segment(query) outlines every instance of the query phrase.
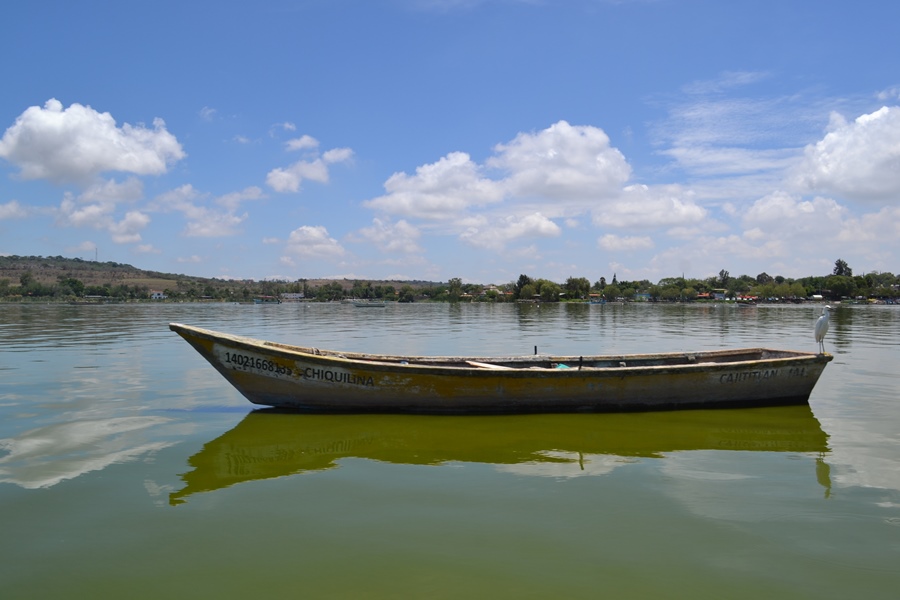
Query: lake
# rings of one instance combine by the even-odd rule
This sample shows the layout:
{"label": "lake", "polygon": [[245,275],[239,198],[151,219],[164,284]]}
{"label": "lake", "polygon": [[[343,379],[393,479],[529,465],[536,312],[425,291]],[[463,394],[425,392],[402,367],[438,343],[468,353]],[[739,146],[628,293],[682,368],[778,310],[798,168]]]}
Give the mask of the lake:
{"label": "lake", "polygon": [[896,598],[900,582],[900,307],[843,305],[833,313],[825,349],[834,355],[806,406],[732,410],[615,414],[498,416],[319,415],[277,414],[253,407],[167,326],[172,321],[277,341],[350,351],[436,355],[588,354],[699,350],[759,346],[815,351],[812,328],[822,306],[392,304],[380,309],[313,303],[276,305],[170,304],[68,305],[0,304],[0,598],[308,597],[313,598]]}

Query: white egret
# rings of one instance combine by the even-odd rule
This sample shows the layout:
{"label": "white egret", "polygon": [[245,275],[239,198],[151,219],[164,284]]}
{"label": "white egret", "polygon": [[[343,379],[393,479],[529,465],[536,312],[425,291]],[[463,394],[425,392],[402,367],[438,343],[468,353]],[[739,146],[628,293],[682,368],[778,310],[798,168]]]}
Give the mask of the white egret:
{"label": "white egret", "polygon": [[828,305],[823,307],[822,314],[815,323],[814,332],[815,339],[819,346],[820,353],[825,354],[824,345],[824,339],[829,327],[829,317],[832,307]]}

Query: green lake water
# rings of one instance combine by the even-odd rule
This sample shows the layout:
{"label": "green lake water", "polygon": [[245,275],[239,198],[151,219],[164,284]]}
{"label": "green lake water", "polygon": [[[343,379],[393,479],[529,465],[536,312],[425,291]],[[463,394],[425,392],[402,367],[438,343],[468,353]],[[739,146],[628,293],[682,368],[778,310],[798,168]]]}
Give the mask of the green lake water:
{"label": "green lake water", "polygon": [[842,306],[833,314],[825,350],[835,354],[806,406],[737,410],[610,414],[449,417],[394,415],[301,415],[254,408],[167,326],[173,322],[324,348],[397,354],[476,355],[547,354],[587,355],[765,346],[815,351],[812,328],[822,306],[494,305],[413,304],[361,309],[343,304],[228,305],[224,304],[132,304],[93,306],[0,304],[0,598],[755,598],[896,598],[900,585],[900,307]]}

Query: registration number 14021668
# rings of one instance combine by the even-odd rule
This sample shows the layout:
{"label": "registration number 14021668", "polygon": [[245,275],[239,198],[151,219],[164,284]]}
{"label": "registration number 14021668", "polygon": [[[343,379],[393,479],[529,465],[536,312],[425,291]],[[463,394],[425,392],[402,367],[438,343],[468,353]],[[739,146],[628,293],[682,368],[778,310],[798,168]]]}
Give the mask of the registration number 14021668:
{"label": "registration number 14021668", "polygon": [[253,369],[258,371],[280,375],[293,375],[292,370],[269,359],[243,354],[224,351],[223,362],[228,366],[245,370]]}

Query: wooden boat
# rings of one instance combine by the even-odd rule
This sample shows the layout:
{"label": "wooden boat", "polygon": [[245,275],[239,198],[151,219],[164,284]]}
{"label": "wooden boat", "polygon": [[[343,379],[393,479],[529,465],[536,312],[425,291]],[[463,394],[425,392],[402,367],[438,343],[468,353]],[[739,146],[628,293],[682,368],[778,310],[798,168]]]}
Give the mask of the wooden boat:
{"label": "wooden boat", "polygon": [[[523,474],[603,474],[607,470],[590,467],[611,463],[628,469],[636,457],[663,459],[668,455],[688,451],[721,451],[814,453],[822,455],[828,452],[828,437],[808,405],[727,410],[705,410],[673,413],[565,414],[448,417],[440,418],[412,415],[365,414],[345,415],[305,414],[269,408],[251,411],[231,430],[210,441],[187,460],[192,470],[180,475],[185,487],[170,494],[170,504],[180,504],[195,494],[223,489],[239,484],[331,469],[345,459],[356,458],[394,464],[439,465],[451,462],[481,463]],[[831,488],[827,468],[821,458],[817,460],[816,474],[825,489]]]}
{"label": "wooden boat", "polygon": [[490,358],[395,356],[341,352],[289,345],[222,333],[172,322],[169,327],[184,338],[251,402],[261,405],[324,412],[506,413],[513,412],[581,412],[779,405],[805,403],[832,355],[758,348],[752,349],[609,356],[535,356]]}

